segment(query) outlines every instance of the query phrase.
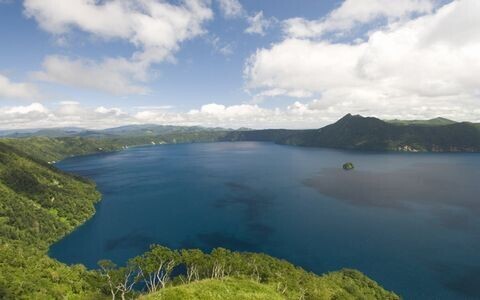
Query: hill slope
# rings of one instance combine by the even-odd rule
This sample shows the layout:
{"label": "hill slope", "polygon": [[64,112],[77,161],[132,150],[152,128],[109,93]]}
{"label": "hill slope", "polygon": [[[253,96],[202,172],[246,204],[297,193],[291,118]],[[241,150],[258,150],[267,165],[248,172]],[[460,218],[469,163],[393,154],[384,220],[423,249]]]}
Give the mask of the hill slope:
{"label": "hill slope", "polygon": [[61,172],[44,162],[33,159],[21,152],[0,142],[0,299],[41,299],[71,297],[81,295],[87,297],[98,297],[98,291],[89,282],[93,274],[81,266],[69,267],[50,258],[46,254],[49,244],[57,240],[81,224],[94,213],[94,203],[99,200],[100,196],[92,182]]}
{"label": "hill slope", "polygon": [[198,142],[211,142],[218,141],[220,137],[224,136],[226,132],[218,131],[200,131],[196,132],[178,132],[159,135],[148,135],[109,137],[83,137],[79,136],[69,137],[60,137],[56,138],[41,136],[43,137],[13,138],[0,138],[0,142],[7,144],[27,154],[32,157],[49,162],[57,161],[71,156],[116,151],[132,146],[158,144],[168,144]]}

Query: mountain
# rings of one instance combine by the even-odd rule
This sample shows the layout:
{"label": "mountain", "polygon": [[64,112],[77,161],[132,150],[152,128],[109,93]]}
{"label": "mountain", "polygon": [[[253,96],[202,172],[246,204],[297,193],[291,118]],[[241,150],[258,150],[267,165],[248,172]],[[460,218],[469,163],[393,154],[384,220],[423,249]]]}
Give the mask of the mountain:
{"label": "mountain", "polygon": [[385,122],[398,125],[419,125],[434,126],[438,126],[449,125],[457,123],[457,122],[445,118],[439,117],[427,120],[400,120],[396,119],[392,120],[385,120]]}
{"label": "mountain", "polygon": [[55,137],[59,137],[72,136],[77,135],[86,130],[85,129],[76,127],[60,127],[58,128],[46,128],[30,129],[8,130],[0,130],[0,137],[27,137],[40,136]]}
{"label": "mountain", "polygon": [[267,141],[290,145],[314,147],[321,147],[356,150],[395,151],[418,152],[480,152],[480,130],[478,125],[465,122],[439,126],[424,124],[420,125],[396,124],[383,121],[377,118],[348,114],[335,123],[319,129],[307,130],[259,130],[244,132],[228,132],[222,140],[229,141]]}

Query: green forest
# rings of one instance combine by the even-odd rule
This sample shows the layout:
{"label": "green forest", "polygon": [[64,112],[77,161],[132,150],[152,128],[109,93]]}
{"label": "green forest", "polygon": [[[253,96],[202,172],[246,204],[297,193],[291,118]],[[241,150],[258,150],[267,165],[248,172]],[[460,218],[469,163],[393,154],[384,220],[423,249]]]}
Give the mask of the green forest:
{"label": "green forest", "polygon": [[[100,261],[97,270],[88,270],[82,265],[68,266],[47,256],[49,245],[60,239],[83,223],[95,213],[94,205],[101,197],[93,182],[58,170],[48,162],[75,155],[106,151],[121,150],[132,138],[108,139],[90,139],[78,137],[60,138],[49,138],[36,137],[24,139],[1,139],[0,144],[0,299],[130,299],[134,298],[155,299],[385,299],[399,299],[394,293],[386,291],[375,282],[357,271],[345,269],[320,276],[306,271],[287,262],[262,254],[234,252],[219,248],[207,253],[194,249],[173,250],[154,244],[149,251],[138,257],[133,258],[124,266],[117,266],[109,261]],[[219,136],[209,133],[188,133],[181,136],[164,137],[164,142],[211,141]],[[139,142],[147,140],[139,137]]]}

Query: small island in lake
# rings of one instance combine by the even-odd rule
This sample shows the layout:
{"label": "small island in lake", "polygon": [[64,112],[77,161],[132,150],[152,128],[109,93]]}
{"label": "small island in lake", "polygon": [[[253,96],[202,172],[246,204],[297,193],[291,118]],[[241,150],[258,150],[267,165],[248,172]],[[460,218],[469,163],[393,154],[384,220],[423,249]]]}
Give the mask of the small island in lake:
{"label": "small island in lake", "polygon": [[344,164],[343,165],[343,169],[347,171],[355,169],[354,168],[354,166],[352,162],[348,162]]}

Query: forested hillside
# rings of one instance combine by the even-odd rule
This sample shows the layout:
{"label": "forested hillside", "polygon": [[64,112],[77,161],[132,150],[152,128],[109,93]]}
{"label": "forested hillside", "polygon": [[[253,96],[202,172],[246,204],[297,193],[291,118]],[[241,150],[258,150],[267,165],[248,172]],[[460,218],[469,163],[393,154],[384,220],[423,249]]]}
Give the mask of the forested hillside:
{"label": "forested hillside", "polygon": [[143,135],[135,136],[91,137],[82,137],[78,136],[68,137],[60,137],[56,138],[48,137],[4,138],[0,141],[13,147],[33,157],[43,161],[50,162],[61,160],[70,156],[115,151],[121,150],[127,147],[143,145],[180,143],[195,142],[212,142],[217,141],[226,133],[221,131],[200,131],[196,132],[179,132],[148,136]]}
{"label": "forested hillside", "polygon": [[307,130],[259,130],[242,132],[240,131],[228,132],[223,139],[227,141],[253,140],[260,141],[267,141],[290,145],[314,147],[323,147],[343,149],[387,151],[418,152],[480,152],[480,131],[478,125],[470,123],[454,123],[445,125],[433,122],[427,122],[423,124],[401,124],[389,123],[376,118],[358,116],[353,116],[349,114],[335,123],[319,129]]}
{"label": "forested hillside", "polygon": [[68,267],[50,258],[46,254],[49,245],[71,231],[76,227],[81,224],[94,213],[94,203],[100,199],[100,195],[96,190],[93,182],[60,172],[53,167],[41,161],[33,159],[21,152],[0,142],[0,299],[38,299],[59,298],[63,296],[82,295],[97,295],[99,291],[90,284],[90,278],[95,275],[81,266],[75,267]]}

